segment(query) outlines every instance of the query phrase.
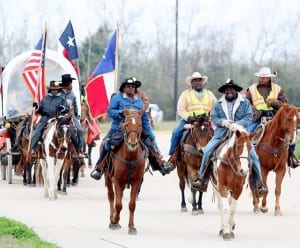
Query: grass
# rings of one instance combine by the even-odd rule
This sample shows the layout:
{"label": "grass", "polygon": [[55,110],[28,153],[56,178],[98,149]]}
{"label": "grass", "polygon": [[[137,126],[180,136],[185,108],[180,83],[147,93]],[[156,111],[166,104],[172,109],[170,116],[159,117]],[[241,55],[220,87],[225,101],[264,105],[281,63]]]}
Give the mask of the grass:
{"label": "grass", "polygon": [[20,222],[9,219],[4,217],[0,217],[0,247],[13,248],[55,248],[59,247],[56,244],[50,243],[46,241],[41,240],[39,236],[30,228]]}

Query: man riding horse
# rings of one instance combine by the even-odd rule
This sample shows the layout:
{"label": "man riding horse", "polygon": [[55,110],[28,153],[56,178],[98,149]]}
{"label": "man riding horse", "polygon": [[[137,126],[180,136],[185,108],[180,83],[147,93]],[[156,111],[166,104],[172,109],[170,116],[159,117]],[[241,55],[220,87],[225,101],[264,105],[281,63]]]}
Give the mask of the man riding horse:
{"label": "man riding horse", "polygon": [[[211,116],[213,122],[217,127],[213,137],[203,150],[203,157],[198,174],[198,178],[191,184],[194,188],[204,192],[206,192],[208,183],[208,177],[206,171],[210,163],[210,157],[213,152],[224,140],[224,138],[228,138],[228,131],[237,131],[237,124],[247,128],[251,121],[253,113],[250,103],[246,98],[242,96],[240,92],[243,88],[236,84],[235,84],[233,80],[229,79],[218,90],[219,92],[225,94],[215,103]],[[253,189],[257,190],[257,195],[260,196],[266,195],[268,191],[262,181],[259,158],[258,157],[253,146],[252,147],[250,153],[250,157],[252,161],[251,183],[253,184]]]}
{"label": "man riding horse", "polygon": [[[104,139],[104,144],[99,158],[94,170],[91,173],[91,177],[95,179],[95,180],[99,180],[103,174],[106,168],[107,164],[107,158],[108,154],[111,149],[116,149],[123,141],[124,137],[123,132],[120,128],[120,124],[124,119],[124,109],[135,109],[137,110],[144,109],[144,104],[142,100],[136,93],[136,89],[141,86],[141,82],[128,77],[121,85],[119,89],[120,93],[112,96],[107,112],[108,116],[112,118],[111,128],[108,133]],[[158,170],[164,175],[170,173],[175,167],[171,164],[163,160],[160,152],[155,141],[155,136],[151,127],[149,119],[145,111],[143,112],[142,119],[142,124],[143,128],[142,137],[149,151],[149,158],[150,164],[153,170]]]}
{"label": "man riding horse", "polygon": [[186,83],[192,87],[182,92],[178,100],[177,107],[177,111],[181,119],[177,127],[173,130],[171,140],[171,144],[169,152],[170,157],[169,160],[170,163],[175,163],[177,159],[179,149],[177,148],[183,135],[184,130],[184,126],[188,123],[195,121],[194,115],[198,115],[205,114],[209,115],[216,101],[215,95],[204,87],[207,81],[207,76],[202,75],[198,72],[194,72],[192,75],[186,78]]}
{"label": "man riding horse", "polygon": [[[258,125],[260,124],[263,117],[272,118],[278,110],[282,105],[282,104],[287,103],[287,98],[283,89],[281,86],[271,81],[273,77],[274,79],[277,75],[276,71],[272,73],[270,67],[262,67],[258,72],[253,75],[258,76],[258,82],[251,85],[247,90],[247,97],[252,105],[253,110],[254,114],[252,122],[248,128],[248,132],[254,132]],[[289,165],[294,168],[299,166],[300,162],[297,158],[294,153],[295,149],[295,145],[290,145],[289,150],[289,157],[288,161]]]}
{"label": "man riding horse", "polygon": [[61,95],[61,90],[62,88],[59,81],[50,81],[50,86],[47,87],[48,91],[47,96],[43,98],[40,104],[33,102],[33,107],[35,107],[37,113],[41,115],[41,119],[35,127],[33,131],[32,137],[30,145],[31,153],[31,159],[34,160],[37,158],[37,145],[44,128],[47,124],[49,120],[53,117],[59,112],[65,113],[69,112],[69,106],[67,102]]}

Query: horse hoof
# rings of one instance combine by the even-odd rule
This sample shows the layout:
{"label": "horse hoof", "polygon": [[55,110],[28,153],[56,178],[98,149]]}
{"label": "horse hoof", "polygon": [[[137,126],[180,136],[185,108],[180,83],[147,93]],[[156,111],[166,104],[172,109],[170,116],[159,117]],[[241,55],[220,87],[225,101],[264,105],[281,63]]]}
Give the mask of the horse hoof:
{"label": "horse hoof", "polygon": [[81,177],[85,177],[85,174],[83,173],[81,173]]}
{"label": "horse hoof", "polygon": [[254,213],[259,213],[260,211],[259,207],[254,207],[253,210]]}
{"label": "horse hoof", "polygon": [[62,191],[61,193],[62,195],[66,195],[69,194],[65,191]]}
{"label": "horse hoof", "polygon": [[282,214],[281,210],[275,210],[275,214],[273,215],[278,216],[282,216]]}
{"label": "horse hoof", "polygon": [[113,230],[117,230],[121,228],[121,225],[117,223],[110,223],[109,226],[110,229]]}
{"label": "horse hoof", "polygon": [[135,227],[130,227],[128,231],[128,234],[132,235],[136,235],[137,233],[137,231]]}
{"label": "horse hoof", "polygon": [[266,207],[261,207],[260,210],[262,213],[267,213],[268,212],[268,208]]}
{"label": "horse hoof", "polygon": [[181,212],[187,212],[187,208],[186,207],[182,207],[181,210]]}
{"label": "horse hoof", "polygon": [[223,230],[222,228],[219,232],[219,236],[221,236],[222,237],[224,233],[223,234]]}
{"label": "horse hoof", "polygon": [[232,239],[234,239],[234,233],[232,232],[228,233],[223,233],[223,237],[222,235],[224,241],[228,241]]}

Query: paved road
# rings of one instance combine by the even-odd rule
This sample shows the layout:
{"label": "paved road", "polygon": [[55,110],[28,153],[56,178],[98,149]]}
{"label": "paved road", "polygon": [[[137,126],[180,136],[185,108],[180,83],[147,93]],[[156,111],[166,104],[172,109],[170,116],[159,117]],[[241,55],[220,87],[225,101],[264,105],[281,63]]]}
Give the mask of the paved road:
{"label": "paved road", "polygon": [[[125,198],[120,223],[123,227],[115,232],[108,229],[109,217],[109,208],[103,180],[95,181],[88,176],[81,178],[78,186],[68,188],[69,195],[65,196],[60,195],[58,200],[52,201],[43,198],[43,191],[41,187],[32,188],[23,186],[21,177],[14,176],[12,185],[8,185],[6,181],[0,180],[0,215],[18,220],[32,227],[42,238],[60,245],[60,247],[66,248],[86,247],[84,248],[103,247],[111,248],[118,247],[213,247],[273,247],[298,247],[300,240],[298,228],[300,221],[300,197],[299,193],[300,183],[300,169],[292,170],[292,177],[286,176],[283,186],[281,202],[282,210],[284,215],[280,217],[273,216],[274,212],[274,177],[273,172],[269,180],[271,194],[269,198],[269,207],[270,211],[266,214],[253,214],[249,192],[246,186],[239,201],[236,216],[236,223],[235,240],[226,243],[218,236],[219,226],[219,216],[211,187],[203,197],[205,215],[192,216],[190,211],[185,213],[180,212],[180,193],[178,187],[178,181],[176,172],[164,177],[157,172],[153,176],[146,174],[140,198],[137,204],[135,222],[138,232],[137,236],[129,236],[127,232],[129,191],[125,190]],[[163,153],[166,157],[169,145],[170,134],[158,134],[157,139]],[[92,159],[96,160],[98,154],[94,153]],[[86,174],[89,175],[90,169],[86,169]]]}

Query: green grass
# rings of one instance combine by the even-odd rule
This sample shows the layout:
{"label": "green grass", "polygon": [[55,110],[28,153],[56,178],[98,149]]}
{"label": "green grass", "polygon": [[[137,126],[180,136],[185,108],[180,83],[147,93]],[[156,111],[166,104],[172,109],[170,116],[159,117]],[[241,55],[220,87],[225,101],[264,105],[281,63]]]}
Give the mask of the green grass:
{"label": "green grass", "polygon": [[9,219],[4,217],[0,217],[0,247],[15,248],[57,248],[58,246],[52,243],[47,242],[40,239],[38,235],[34,232],[34,230],[28,227],[20,222]]}

